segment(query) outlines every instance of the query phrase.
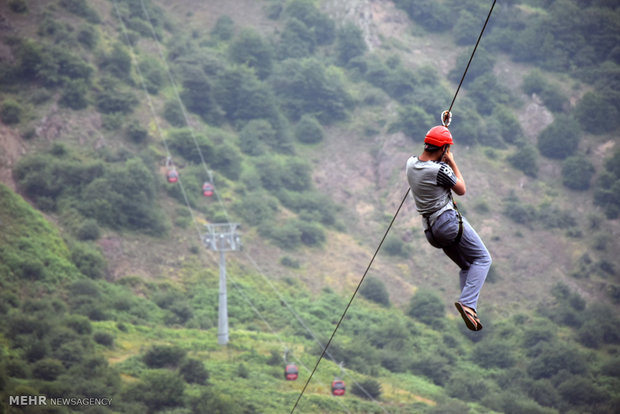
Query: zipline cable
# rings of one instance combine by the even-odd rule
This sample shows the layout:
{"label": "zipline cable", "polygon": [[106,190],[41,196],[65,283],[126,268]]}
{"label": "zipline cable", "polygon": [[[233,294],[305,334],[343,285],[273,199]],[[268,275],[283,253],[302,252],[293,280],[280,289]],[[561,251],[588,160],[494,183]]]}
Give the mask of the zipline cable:
{"label": "zipline cable", "polygon": [[[398,208],[384,234],[371,259],[355,290],[343,312],[322,353],[316,363],[310,376],[307,380],[295,403],[289,414],[293,414],[299,403],[307,387],[332,341],[338,329],[363,282],[383,243],[410,192],[410,188],[408,188]],[[476,51],[486,27],[491,15],[497,0],[494,0],[491,6],[485,22],[479,35],[476,43],[460,81],[448,111],[446,111],[450,114],[455,101]]]}
{"label": "zipline cable", "polygon": [[[159,136],[163,143],[168,159],[171,159],[171,154],[165,137],[162,131],[155,112],[154,106],[146,85],[145,78],[138,64],[129,39],[126,27],[119,10],[116,0],[113,0],[113,5],[118,18],[121,24],[125,41],[131,52],[131,56],[143,90],[153,119]],[[236,290],[247,304],[262,321],[276,338],[282,347],[285,352],[288,348],[285,342],[276,332],[275,330],[243,291],[238,282],[228,274],[228,276]],[[190,203],[180,177],[179,176],[178,180],[183,196],[196,230],[198,234],[198,238],[201,239],[200,227],[191,207]],[[298,357],[294,356],[292,357],[298,365],[310,373],[310,368],[305,365]],[[350,414],[350,412],[343,402],[338,399],[338,402],[346,412]],[[301,320],[299,321],[305,326]]]}
{"label": "zipline cable", "polygon": [[348,303],[328,341],[314,367],[294,405],[291,411],[292,414],[295,410],[309,383],[312,378],[331,343],[336,333],[355,297],[363,281],[366,276],[393,224],[409,194],[410,189],[408,189],[405,194],[396,212],[393,216],[389,225],[383,236],[372,257],[362,277]]}
{"label": "zipline cable", "polygon": [[459,83],[456,91],[449,108],[447,113],[450,113],[452,109],[458,94],[466,75],[474,56],[481,39],[484,32],[493,10],[497,0],[494,0],[488,13],[487,17],[480,33],[477,40],[474,48],[467,64],[464,72]]}

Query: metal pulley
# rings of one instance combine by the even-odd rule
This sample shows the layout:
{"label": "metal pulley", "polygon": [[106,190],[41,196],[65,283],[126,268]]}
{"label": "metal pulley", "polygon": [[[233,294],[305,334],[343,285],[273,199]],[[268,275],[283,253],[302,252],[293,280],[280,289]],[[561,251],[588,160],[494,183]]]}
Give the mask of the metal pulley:
{"label": "metal pulley", "polygon": [[443,111],[441,115],[441,121],[443,126],[447,127],[450,125],[452,117],[452,115],[450,111],[446,110],[447,111]]}

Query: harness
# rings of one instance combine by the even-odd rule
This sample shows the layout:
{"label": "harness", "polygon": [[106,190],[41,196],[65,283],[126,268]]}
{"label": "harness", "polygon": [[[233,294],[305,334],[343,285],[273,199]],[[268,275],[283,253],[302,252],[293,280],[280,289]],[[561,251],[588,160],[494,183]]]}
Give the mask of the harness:
{"label": "harness", "polygon": [[[459,227],[457,235],[454,241],[450,244],[446,246],[440,246],[443,248],[451,247],[458,244],[461,239],[463,231],[463,219],[455,201],[454,200],[450,189],[449,196],[453,206],[457,214],[459,222]],[[422,216],[425,218],[427,223],[427,227],[426,231],[428,231],[433,239],[436,240],[435,236],[433,235],[431,223],[430,222],[430,217],[435,213],[427,214]],[[440,160],[443,159],[447,150],[447,146],[445,146]],[[442,113],[442,118],[444,115]],[[440,215],[444,213],[442,212]]]}
{"label": "harness", "polygon": [[[440,247],[443,248],[451,247],[458,244],[460,242],[463,232],[463,219],[461,214],[456,204],[452,198],[452,196],[450,196],[455,210],[457,214],[459,222],[459,227],[457,235],[453,242],[451,244],[444,246]],[[433,236],[432,227],[430,221],[431,214],[427,215],[423,215],[423,218],[426,219],[427,224],[427,228],[428,229],[424,230],[429,232],[432,238],[436,240],[434,234]]]}

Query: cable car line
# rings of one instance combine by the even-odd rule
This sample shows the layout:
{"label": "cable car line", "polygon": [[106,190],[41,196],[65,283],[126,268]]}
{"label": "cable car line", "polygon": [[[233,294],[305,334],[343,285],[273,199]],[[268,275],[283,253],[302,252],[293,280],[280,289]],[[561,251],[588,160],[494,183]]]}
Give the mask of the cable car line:
{"label": "cable car line", "polygon": [[[326,347],[322,343],[289,303],[285,300],[275,287],[269,278],[267,278],[253,258],[246,252],[245,252],[248,259],[255,267],[261,275],[276,294],[279,300],[284,304],[297,320],[302,327],[308,332],[323,351],[326,356],[336,364],[336,359],[328,352],[329,342]],[[386,413],[388,412],[363,386],[352,378],[352,382],[365,394],[368,399],[375,403]]]}
{"label": "cable car line", "polygon": [[[135,66],[143,90],[147,99],[147,102],[159,136],[163,142],[167,157],[166,166],[170,166],[171,157],[168,145],[164,135],[162,134],[158,119],[142,73],[137,63]],[[263,322],[280,343],[284,350],[288,349],[285,342],[278,334],[244,292],[238,283],[229,274],[228,276],[235,288],[243,299]],[[198,234],[199,239],[201,238],[200,225],[196,219],[188,199],[184,188],[180,178],[177,173],[177,179],[184,197],[185,203],[190,213],[193,222]],[[125,40],[131,52],[132,59],[136,60],[133,52],[133,48],[129,41],[125,24],[119,12],[116,0],[113,0],[115,10],[118,18],[121,24]],[[293,357],[296,363],[310,373],[310,368],[305,365],[300,359]],[[345,411],[349,414],[351,413],[343,402],[339,400],[339,403]]]}
{"label": "cable car line", "polygon": [[[145,16],[148,20],[152,35],[155,41],[160,59],[164,66],[167,73],[170,84],[173,88],[174,94],[179,104],[182,114],[198,153],[203,167],[208,177],[211,177],[211,175],[206,162],[202,151],[197,141],[194,131],[192,127],[185,107],[180,96],[177,84],[173,76],[167,61],[163,53],[159,38],[152,23],[151,17],[145,5],[143,0],[140,0],[141,7]],[[207,183],[203,184],[203,195],[209,197],[214,193],[219,203],[223,207],[223,202],[218,192],[215,187],[214,182],[210,182],[209,196],[204,188]],[[229,216],[225,208],[222,209],[228,222],[230,222]]]}
{"label": "cable car line", "polygon": [[[289,414],[293,414],[299,403],[306,389],[321,361],[325,354],[326,349],[328,348],[348,310],[363,282],[372,264],[391,228],[400,211],[410,192],[410,188],[408,188],[398,208],[392,218],[366,269],[341,316],[321,355],[317,361],[310,376],[307,380],[295,403]],[[484,24],[479,35],[476,43],[460,81],[448,111],[444,111],[444,115],[447,112],[448,117],[451,117],[451,111],[455,101],[476,51],[486,27],[491,15],[497,0],[493,0],[492,4]],[[444,123],[444,116],[442,113],[442,123]],[[446,121],[449,123],[449,119]]]}
{"label": "cable car line", "polygon": [[[179,94],[176,82],[165,57],[163,53],[159,39],[153,25],[149,12],[144,4],[143,0],[140,1],[143,12],[149,23],[152,35],[155,40],[160,58],[168,75],[169,80],[174,91],[186,123],[189,128],[195,146],[200,156],[201,163],[208,174],[210,175],[205,159],[199,146],[189,120],[189,118]],[[337,362],[330,354],[326,352],[329,344],[324,347],[317,337],[279,294],[273,285],[269,280],[262,272],[254,260],[250,258],[249,254],[246,251],[247,256],[259,272],[269,283],[272,288],[278,295],[282,301],[293,314],[298,321],[311,335],[323,351],[323,357],[326,353],[332,361]],[[356,385],[369,399],[377,404],[383,411],[387,413],[386,409],[377,401],[372,396],[362,385],[354,381]],[[221,208],[228,221],[230,221],[228,213],[224,204],[215,188],[211,187],[211,194],[215,193]],[[205,189],[207,182],[203,188],[203,193],[206,197],[209,189]]]}

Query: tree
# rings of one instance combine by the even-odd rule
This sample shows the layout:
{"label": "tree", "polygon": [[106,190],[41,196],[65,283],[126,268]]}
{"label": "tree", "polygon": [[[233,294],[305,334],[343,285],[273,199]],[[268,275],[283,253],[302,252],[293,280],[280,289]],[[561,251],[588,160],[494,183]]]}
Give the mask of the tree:
{"label": "tree", "polygon": [[276,133],[275,131],[269,122],[263,119],[256,119],[248,122],[241,130],[239,134],[239,146],[242,152],[254,156],[264,154],[269,147],[273,147],[276,140]]}
{"label": "tree", "polygon": [[433,117],[420,107],[415,105],[409,105],[405,106],[398,107],[398,120],[394,127],[401,131],[406,135],[412,138],[416,139],[423,136],[434,124]]}
{"label": "tree", "polygon": [[200,68],[190,67],[185,67],[182,74],[183,78],[182,82],[183,89],[180,95],[183,102],[188,110],[198,114],[201,118],[207,122],[218,123],[221,116],[221,112],[214,98],[214,92],[212,84],[208,77]]}
{"label": "tree", "polygon": [[476,345],[476,350],[471,354],[475,363],[485,368],[491,368],[495,367],[504,369],[512,367],[516,362],[516,358],[512,351],[513,346],[505,341],[483,341]]}
{"label": "tree", "polygon": [[322,126],[317,119],[313,116],[308,114],[304,114],[299,121],[295,127],[295,135],[297,139],[301,142],[309,144],[317,143],[322,141],[324,137],[324,131]]}
{"label": "tree", "polygon": [[301,21],[295,18],[292,18],[287,21],[281,35],[280,41],[278,45],[278,58],[282,60],[292,58],[300,59],[312,55],[314,51],[316,43],[316,39],[313,32]]}
{"label": "tree", "polygon": [[76,80],[69,80],[63,89],[62,95],[59,101],[60,105],[76,110],[82,109],[88,107],[88,100],[87,96],[88,86],[84,80],[80,79]]}
{"label": "tree", "polygon": [[538,139],[538,147],[541,153],[549,158],[564,159],[574,154],[578,147],[580,139],[580,127],[577,121],[573,118],[567,115],[559,114],[556,119],[539,134]]}
{"label": "tree", "polygon": [[360,290],[360,294],[369,300],[380,304],[384,306],[390,306],[389,294],[386,289],[385,285],[382,281],[378,279],[373,277],[369,277],[365,282]]}
{"label": "tree", "polygon": [[362,31],[355,25],[352,23],[348,22],[337,32],[336,45],[336,51],[338,62],[341,66],[346,66],[350,60],[365,53],[367,49],[367,46],[364,39]]}
{"label": "tree", "polygon": [[271,80],[275,94],[280,100],[280,104],[283,111],[294,120],[298,120],[305,114],[312,114],[323,124],[346,118],[348,108],[351,104],[351,99],[344,86],[339,76],[329,76],[327,70],[319,60],[312,58],[305,59],[290,59],[285,61],[275,70]]}
{"label": "tree", "polygon": [[160,345],[152,345],[143,357],[143,360],[149,368],[154,368],[177,367],[186,355],[186,351],[176,346]]}
{"label": "tree", "polygon": [[522,171],[527,175],[533,177],[537,177],[538,167],[537,162],[538,156],[538,152],[534,146],[527,144],[523,144],[515,153],[511,155],[507,158],[511,165],[516,168]]}
{"label": "tree", "polygon": [[367,399],[371,399],[376,400],[380,398],[382,392],[381,388],[381,384],[377,381],[373,379],[366,379],[354,384],[351,388],[351,392],[356,395],[362,398]]}
{"label": "tree", "polygon": [[234,31],[234,23],[232,19],[227,15],[223,15],[218,18],[214,27],[210,33],[215,36],[224,41],[229,40],[233,37]]}
{"label": "tree", "polygon": [[265,79],[271,73],[272,67],[272,50],[268,43],[261,38],[259,34],[249,29],[244,29],[241,33],[231,44],[229,48],[229,52],[232,62],[242,65],[246,65],[254,70],[260,79]]}
{"label": "tree", "polygon": [[499,105],[494,108],[492,117],[499,122],[502,137],[507,143],[516,144],[523,135],[523,131],[517,118],[512,111],[511,111],[505,106]]}
{"label": "tree", "polygon": [[475,43],[481,26],[480,21],[470,12],[464,9],[459,12],[458,17],[454,26],[453,31],[456,43],[461,46],[466,45],[471,45]]}
{"label": "tree", "polygon": [[320,45],[325,45],[330,44],[334,41],[335,25],[334,21],[325,14],[319,11],[312,1],[304,0],[294,0],[287,5],[286,10],[286,14],[293,18],[300,20],[311,30],[312,30],[317,44]]}
{"label": "tree", "polygon": [[616,129],[620,123],[618,110],[616,106],[609,102],[598,92],[589,91],[585,93],[578,103],[575,109],[575,116],[584,130],[593,134],[601,134]]}
{"label": "tree", "polygon": [[595,172],[595,169],[592,163],[584,155],[578,155],[576,156],[572,156],[564,160],[562,167],[562,181],[563,185],[570,189],[583,191],[589,189],[591,180]]}
{"label": "tree", "polygon": [[20,122],[23,110],[20,104],[13,100],[9,98],[4,100],[0,109],[0,117],[3,123],[8,124],[6,125],[16,124]]}
{"label": "tree", "polygon": [[444,317],[445,312],[444,305],[439,295],[433,291],[420,289],[411,298],[408,311],[408,315],[415,319],[417,319],[428,325],[434,325]]}
{"label": "tree", "polygon": [[191,383],[200,384],[204,385],[208,379],[209,374],[204,365],[201,361],[193,358],[187,358],[182,364],[179,369],[180,374],[182,375],[186,382]]}
{"label": "tree", "polygon": [[130,393],[136,398],[144,403],[153,410],[168,407],[179,406],[183,405],[184,397],[185,384],[181,378],[174,372],[166,370],[149,370],[143,377],[142,382],[135,386],[135,392]]}
{"label": "tree", "polygon": [[56,359],[46,358],[36,362],[33,366],[32,371],[33,377],[46,381],[53,381],[61,374],[65,371],[65,367],[63,366],[62,362]]}

